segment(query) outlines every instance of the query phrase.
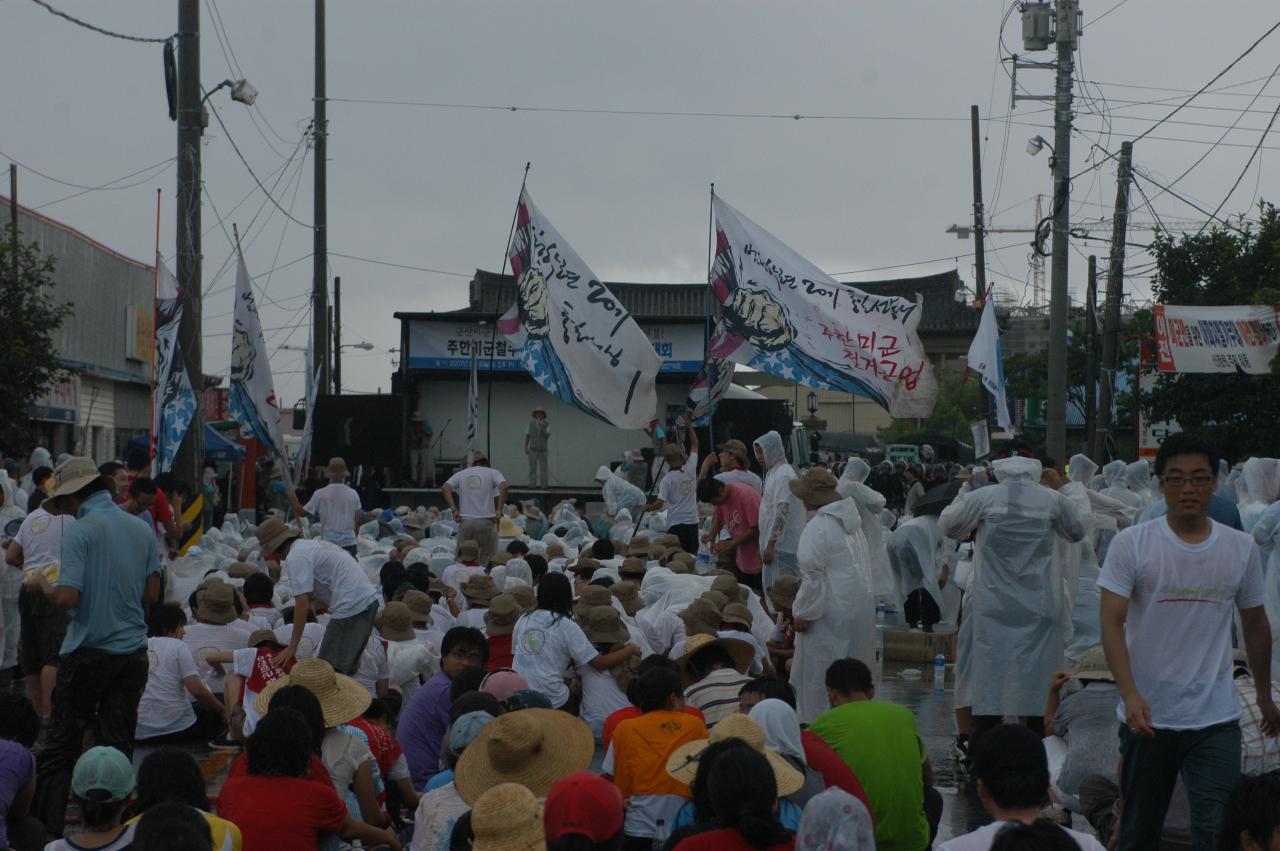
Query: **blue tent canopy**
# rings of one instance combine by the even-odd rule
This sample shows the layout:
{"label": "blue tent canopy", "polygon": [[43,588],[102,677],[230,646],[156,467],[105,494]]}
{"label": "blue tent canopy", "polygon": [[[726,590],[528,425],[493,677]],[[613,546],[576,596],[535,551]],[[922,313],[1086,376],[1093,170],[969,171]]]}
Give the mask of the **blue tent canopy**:
{"label": "blue tent canopy", "polygon": [[[238,462],[244,460],[246,451],[244,447],[227,439],[217,430],[206,424],[204,436],[204,461]],[[129,449],[134,450],[148,451],[149,440],[148,436],[139,436],[129,440]]]}

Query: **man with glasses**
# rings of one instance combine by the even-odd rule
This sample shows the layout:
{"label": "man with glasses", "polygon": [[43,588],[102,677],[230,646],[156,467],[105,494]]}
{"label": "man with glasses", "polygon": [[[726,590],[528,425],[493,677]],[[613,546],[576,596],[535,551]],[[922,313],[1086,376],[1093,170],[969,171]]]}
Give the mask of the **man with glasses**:
{"label": "man with glasses", "polygon": [[1170,436],[1161,446],[1154,466],[1167,509],[1167,517],[1121,531],[1111,543],[1100,577],[1102,647],[1123,699],[1117,710],[1122,760],[1120,778],[1123,801],[1117,850],[1156,849],[1174,785],[1180,772],[1190,800],[1194,851],[1214,850],[1225,804],[1239,778],[1241,766],[1241,707],[1232,682],[1232,609],[1238,609],[1244,645],[1258,684],[1257,705],[1265,735],[1280,734],[1280,714],[1270,694],[1271,634],[1264,608],[1264,588],[1260,555],[1250,536],[1214,521],[1208,514],[1219,460],[1215,449],[1196,434],[1181,433]]}
{"label": "man with glasses", "polygon": [[414,789],[421,793],[428,781],[441,770],[440,757],[442,742],[450,723],[451,690],[453,679],[467,668],[482,667],[488,659],[488,645],[486,637],[480,630],[469,627],[453,627],[445,633],[441,643],[441,669],[417,690],[402,711],[397,725],[396,736],[404,750]]}

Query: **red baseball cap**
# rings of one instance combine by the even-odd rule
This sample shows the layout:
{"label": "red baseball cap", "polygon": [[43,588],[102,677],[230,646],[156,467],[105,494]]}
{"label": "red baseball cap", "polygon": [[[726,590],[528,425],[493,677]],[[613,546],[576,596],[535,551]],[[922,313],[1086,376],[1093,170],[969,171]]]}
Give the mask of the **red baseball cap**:
{"label": "red baseball cap", "polygon": [[616,785],[599,776],[583,770],[558,780],[549,790],[544,809],[544,828],[547,840],[557,840],[566,835],[582,835],[597,843],[604,842],[619,834],[623,826],[623,798]]}

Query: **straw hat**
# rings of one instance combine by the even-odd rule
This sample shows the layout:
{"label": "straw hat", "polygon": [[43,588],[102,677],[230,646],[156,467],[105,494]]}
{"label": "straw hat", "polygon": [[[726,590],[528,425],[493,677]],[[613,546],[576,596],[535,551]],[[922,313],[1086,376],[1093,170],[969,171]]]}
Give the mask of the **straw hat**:
{"label": "straw hat", "polygon": [[511,538],[518,537],[523,532],[510,516],[503,515],[499,520],[498,533],[498,537],[503,538]]}
{"label": "straw hat", "polygon": [[753,621],[752,615],[747,606],[740,603],[730,603],[721,611],[721,619],[722,623],[729,623],[744,626],[750,629]]}
{"label": "straw hat", "polygon": [[320,703],[326,727],[338,726],[360,716],[370,705],[373,697],[368,690],[353,678],[335,672],[329,662],[316,658],[299,661],[287,675],[270,683],[256,698],[254,707],[261,716],[268,712],[271,697],[281,688],[287,685],[300,685],[312,693]]}
{"label": "straw hat", "polygon": [[589,727],[578,718],[563,711],[531,708],[502,715],[486,726],[477,738],[463,753],[455,769],[455,786],[463,800],[474,807],[485,792],[501,783],[518,783],[537,796],[545,796],[556,779],[588,767],[594,753],[594,738]]}
{"label": "straw hat", "polygon": [[506,593],[496,595],[490,600],[488,609],[483,616],[487,635],[492,636],[510,635],[513,631],[515,623],[523,612],[522,608],[513,596]]}
{"label": "straw hat", "polygon": [[775,579],[768,593],[775,608],[782,609],[790,609],[794,602],[800,586],[800,578],[793,576],[783,576]]}
{"label": "straw hat", "polygon": [[1115,678],[1108,665],[1102,645],[1097,645],[1086,650],[1075,664],[1071,665],[1071,672],[1077,679],[1114,682]]}
{"label": "straw hat", "polygon": [[543,804],[526,787],[513,783],[501,783],[486,791],[476,800],[471,812],[471,820],[474,839],[471,847],[476,851],[543,851],[546,847],[543,823]]}
{"label": "straw hat", "polygon": [[812,467],[803,476],[789,481],[788,485],[792,493],[808,506],[821,507],[840,500],[841,498],[836,491],[837,480],[829,471],[818,467]]}
{"label": "straw hat", "polygon": [[746,715],[734,714],[724,718],[713,727],[708,738],[687,742],[674,750],[667,762],[667,773],[673,778],[690,786],[695,778],[702,753],[713,743],[734,739],[738,739],[766,757],[773,771],[776,782],[778,798],[785,797],[799,791],[804,786],[805,776],[774,750],[766,747],[764,733],[758,724]]}
{"label": "straw hat", "polygon": [[657,539],[656,543],[668,548],[681,548],[681,543],[679,537],[672,533],[665,533]]}
{"label": "straw hat", "polygon": [[749,468],[750,464],[750,460],[746,446],[741,440],[735,439],[730,439],[721,444],[720,451],[727,452],[736,457],[744,468]]}
{"label": "straw hat", "polygon": [[492,577],[485,574],[478,574],[467,577],[462,586],[462,592],[471,607],[485,606],[500,593]]}
{"label": "straw hat", "polygon": [[625,644],[631,641],[630,633],[616,609],[611,605],[607,605],[595,606],[585,611],[582,620],[582,628],[589,641],[594,644]]}
{"label": "straw hat", "polygon": [[552,542],[547,545],[546,557],[549,561],[556,558],[561,558],[565,557],[565,549],[562,543],[558,542]]}
{"label": "straw hat", "polygon": [[642,578],[647,569],[645,562],[639,558],[635,557],[626,557],[623,561],[618,569],[619,577]]}
{"label": "straw hat", "polygon": [[696,634],[690,636],[685,643],[683,653],[677,661],[685,685],[689,684],[687,669],[688,662],[698,652],[714,645],[722,646],[729,654],[733,661],[735,669],[740,673],[745,674],[754,658],[754,649],[748,642],[734,638],[722,638],[712,635]]}
{"label": "straw hat", "polygon": [[287,525],[281,516],[269,516],[257,526],[255,533],[260,545],[260,552],[263,558],[275,553],[285,542],[298,537],[302,534],[300,529]]}
{"label": "straw hat", "polygon": [[639,587],[637,583],[632,581],[625,581],[614,584],[609,590],[620,601],[627,615],[633,616],[646,605],[639,595]]}
{"label": "straw hat", "polygon": [[432,608],[433,604],[431,598],[428,594],[416,589],[406,591],[401,601],[409,610],[412,622],[432,622]]}
{"label": "straw hat", "polygon": [[413,613],[404,602],[392,602],[387,604],[380,615],[378,626],[382,638],[391,641],[411,641],[417,638],[412,626]]}
{"label": "straw hat", "polygon": [[57,465],[53,472],[54,484],[54,490],[49,494],[49,498],[58,498],[76,493],[99,478],[100,474],[97,466],[92,458],[84,456],[73,456]]}
{"label": "straw hat", "polygon": [[197,620],[220,625],[228,624],[238,619],[235,604],[235,593],[233,587],[221,581],[210,582],[198,595],[195,613]]}
{"label": "straw hat", "polygon": [[330,458],[325,471],[326,477],[332,480],[338,480],[345,479],[349,473],[345,460],[343,458],[334,456]]}
{"label": "straw hat", "polygon": [[523,612],[528,612],[537,608],[536,596],[533,587],[526,585],[517,585],[507,589],[504,593],[513,598],[520,607]]}

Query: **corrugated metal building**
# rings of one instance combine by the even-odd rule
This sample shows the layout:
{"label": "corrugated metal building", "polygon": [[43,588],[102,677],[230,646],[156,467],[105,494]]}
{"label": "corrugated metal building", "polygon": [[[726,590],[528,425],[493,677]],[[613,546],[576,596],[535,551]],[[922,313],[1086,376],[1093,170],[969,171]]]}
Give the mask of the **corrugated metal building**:
{"label": "corrugated metal building", "polygon": [[[47,390],[29,413],[37,421],[41,443],[53,452],[86,453],[99,462],[122,457],[129,438],[149,432],[152,329],[154,313],[154,268],[108,248],[67,225],[19,206],[20,239],[36,243],[45,255],[55,258],[55,300],[72,302],[74,311],[59,330],[55,339],[60,362],[78,371],[75,377]],[[0,199],[7,211],[8,199]]]}

